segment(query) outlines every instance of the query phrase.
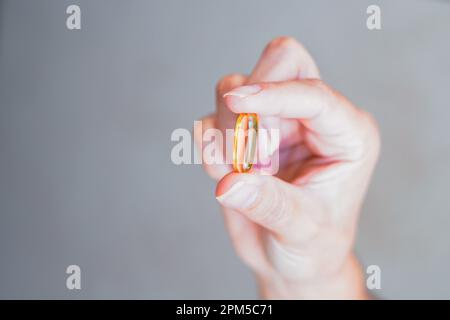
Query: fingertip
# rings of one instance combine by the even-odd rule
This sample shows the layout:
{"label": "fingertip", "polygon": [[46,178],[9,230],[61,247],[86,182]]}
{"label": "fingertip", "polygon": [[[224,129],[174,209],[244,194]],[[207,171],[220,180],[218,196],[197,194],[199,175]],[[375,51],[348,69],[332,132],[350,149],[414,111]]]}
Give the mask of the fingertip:
{"label": "fingertip", "polygon": [[216,92],[217,96],[221,97],[227,92],[238,86],[243,85],[246,79],[246,76],[242,74],[237,73],[234,73],[226,75],[219,80],[216,85]]}
{"label": "fingertip", "polygon": [[215,193],[217,198],[221,196],[231,189],[234,184],[241,182],[245,184],[259,184],[261,176],[253,174],[244,173],[230,172],[223,177],[217,184]]}
{"label": "fingertip", "polygon": [[231,173],[226,176],[218,183],[216,191],[216,198],[222,206],[243,212],[254,206],[260,196],[261,190],[261,184],[256,177],[258,176],[243,174]]}
{"label": "fingertip", "polygon": [[249,85],[237,87],[230,91],[226,92],[223,96],[226,106],[232,111],[236,113],[246,112],[248,99],[258,95],[263,89],[263,84],[254,84],[253,85]]}
{"label": "fingertip", "polygon": [[254,71],[250,77],[250,81],[280,81],[304,78],[320,78],[320,74],[316,64],[310,54],[302,44],[294,38],[289,36],[282,36],[274,39],[266,46],[260,59]]}
{"label": "fingertip", "polygon": [[242,112],[240,108],[239,107],[240,100],[242,100],[241,98],[229,94],[225,94],[223,97],[226,107],[231,111],[235,113],[239,113]]}
{"label": "fingertip", "polygon": [[239,174],[234,172],[230,172],[220,179],[217,184],[215,193],[216,197],[220,197],[222,195],[236,182],[237,182],[237,177]]}

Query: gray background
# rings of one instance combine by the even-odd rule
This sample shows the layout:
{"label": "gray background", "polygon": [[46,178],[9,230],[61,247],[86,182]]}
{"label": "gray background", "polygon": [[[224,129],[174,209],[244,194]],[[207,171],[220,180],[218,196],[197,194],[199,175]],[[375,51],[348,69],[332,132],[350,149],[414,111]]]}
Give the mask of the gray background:
{"label": "gray background", "polygon": [[[382,291],[377,293],[384,298],[450,298],[450,208],[448,196],[450,149],[449,121],[450,47],[450,4],[443,1],[418,0],[390,1],[141,1],[0,1],[0,298],[257,298],[252,275],[235,256],[226,234],[214,195],[215,184],[196,166],[174,166],[170,160],[170,135],[174,128],[191,128],[194,120],[214,110],[214,85],[218,78],[229,72],[250,72],[266,42],[278,35],[292,35],[305,44],[315,58],[326,81],[344,93],[358,105],[371,111],[379,121],[383,140],[382,155],[362,214],[357,250],[364,264],[378,264],[382,269]],[[82,31],[68,31],[65,26],[65,10],[68,4],[80,4],[82,12]],[[65,288],[65,269],[70,264],[79,264],[82,270],[82,291],[70,291]],[[382,31],[369,31],[366,27],[366,7],[372,3],[380,4],[382,11]]]}

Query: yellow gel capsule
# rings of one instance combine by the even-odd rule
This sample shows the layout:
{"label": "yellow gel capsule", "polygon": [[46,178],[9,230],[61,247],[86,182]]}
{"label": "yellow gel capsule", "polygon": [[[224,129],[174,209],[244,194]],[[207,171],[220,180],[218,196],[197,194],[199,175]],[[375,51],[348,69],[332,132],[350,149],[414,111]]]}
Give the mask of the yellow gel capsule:
{"label": "yellow gel capsule", "polygon": [[255,157],[256,155],[256,150],[258,131],[258,118],[256,113],[243,113],[238,116],[236,122],[234,135],[233,158],[233,164],[234,170],[240,173],[248,172],[256,161]]}

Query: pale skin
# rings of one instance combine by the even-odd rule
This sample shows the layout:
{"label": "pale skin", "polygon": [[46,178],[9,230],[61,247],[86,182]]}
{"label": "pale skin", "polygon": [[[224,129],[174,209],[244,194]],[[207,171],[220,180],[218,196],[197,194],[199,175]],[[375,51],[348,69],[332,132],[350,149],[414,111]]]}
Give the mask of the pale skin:
{"label": "pale skin", "polygon": [[203,129],[216,128],[223,130],[234,127],[234,122],[238,113],[257,113],[264,127],[278,126],[281,131],[279,172],[275,175],[267,175],[232,172],[232,167],[228,165],[205,165],[206,172],[217,181],[216,197],[223,210],[226,226],[237,254],[254,273],[259,285],[261,297],[271,299],[368,299],[363,270],[353,251],[355,234],[361,207],[380,149],[379,131],[373,118],[366,112],[352,104],[349,100],[322,81],[316,64],[304,47],[294,39],[287,37],[279,37],[268,44],[251,74],[247,76],[236,74],[226,76],[217,84],[217,108],[216,113],[203,119]]}

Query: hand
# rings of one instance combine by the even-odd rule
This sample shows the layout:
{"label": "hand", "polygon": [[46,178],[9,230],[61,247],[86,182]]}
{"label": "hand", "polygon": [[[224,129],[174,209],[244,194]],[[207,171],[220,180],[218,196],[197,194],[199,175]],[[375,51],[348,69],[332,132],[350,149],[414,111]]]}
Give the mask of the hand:
{"label": "hand", "polygon": [[223,78],[217,86],[217,112],[212,116],[203,119],[203,130],[210,128],[234,128],[236,114],[250,112],[259,114],[261,125],[267,128],[280,127],[280,168],[276,176],[233,173],[230,165],[204,165],[208,174],[218,181],[216,195],[223,209],[226,223],[231,239],[238,254],[255,273],[263,298],[366,298],[365,282],[359,264],[352,251],[359,212],[378,156],[380,141],[377,126],[370,115],[357,107],[322,81],[313,59],[299,43],[290,38],[284,37],[274,40],[267,46],[255,68],[250,76],[230,75]]}

